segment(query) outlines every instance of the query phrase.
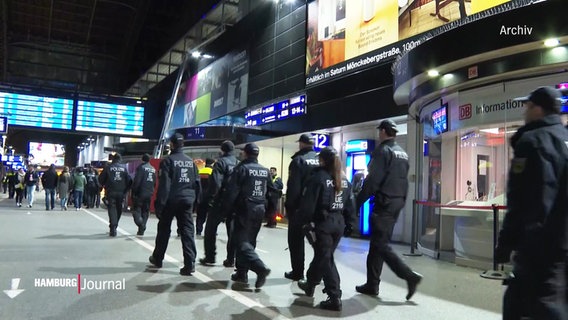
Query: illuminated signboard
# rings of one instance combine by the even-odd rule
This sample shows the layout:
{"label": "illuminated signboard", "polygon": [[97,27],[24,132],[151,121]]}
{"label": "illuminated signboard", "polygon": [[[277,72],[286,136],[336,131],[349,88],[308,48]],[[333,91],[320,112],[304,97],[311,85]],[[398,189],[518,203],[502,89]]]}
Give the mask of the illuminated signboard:
{"label": "illuminated signboard", "polygon": [[438,134],[449,131],[448,130],[447,115],[447,104],[444,104],[442,107],[432,112],[432,125],[435,133]]}
{"label": "illuminated signboard", "polygon": [[72,126],[73,106],[73,100],[60,98],[37,96],[4,92],[0,92],[0,114],[7,117],[10,125],[70,130]]}
{"label": "illuminated signboard", "polygon": [[565,114],[568,113],[568,83],[561,83],[556,85],[556,88],[560,90],[561,94],[561,113]]}
{"label": "illuminated signboard", "polygon": [[144,107],[140,106],[105,103],[79,100],[77,104],[76,130],[81,131],[102,132],[115,134],[143,136],[144,112]]}
{"label": "illuminated signboard", "polygon": [[307,113],[306,99],[306,95],[300,95],[295,97],[262,107],[250,110],[245,113],[245,126],[258,126],[270,123],[275,121],[279,121],[294,117],[303,115]]}
{"label": "illuminated signboard", "polygon": [[8,121],[7,117],[0,117],[0,134],[7,134],[8,128]]}
{"label": "illuminated signboard", "polygon": [[[466,17],[470,21],[481,18],[481,13],[494,14],[522,5],[520,0],[490,0],[463,1],[455,2],[456,14],[449,15],[449,9],[441,10],[451,1],[443,1],[376,0],[314,0],[308,3],[308,13],[306,39],[306,85],[311,85],[326,81],[393,60],[399,55],[414,48],[424,40],[420,37],[435,28],[442,29],[445,24],[457,20],[465,21]],[[512,3],[497,10],[493,7],[506,3]]]}

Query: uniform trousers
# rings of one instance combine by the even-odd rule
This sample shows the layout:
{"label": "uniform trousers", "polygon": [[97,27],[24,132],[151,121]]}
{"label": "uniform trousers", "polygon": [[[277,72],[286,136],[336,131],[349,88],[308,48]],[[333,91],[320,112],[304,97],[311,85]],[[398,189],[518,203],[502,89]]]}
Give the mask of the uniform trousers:
{"label": "uniform trousers", "polygon": [[192,204],[174,204],[168,203],[162,212],[158,224],[158,229],[155,244],[155,248],[153,252],[153,257],[158,261],[163,261],[170,237],[171,231],[171,224],[174,217],[176,218],[182,244],[183,257],[184,261],[184,266],[191,269],[195,268],[196,248],[194,236],[194,225],[192,215]]}
{"label": "uniform trousers", "polygon": [[313,245],[314,251],[314,257],[306,273],[308,283],[312,285],[317,285],[323,279],[326,293],[333,298],[341,298],[340,281],[340,277],[334,261],[334,253],[344,232],[345,226],[344,217],[339,213],[329,213],[322,221],[316,222],[315,227],[316,240]]}
{"label": "uniform trousers", "polygon": [[367,267],[367,284],[378,287],[383,266],[385,262],[389,267],[399,278],[406,279],[413,275],[412,271],[391,248],[390,243],[394,226],[397,220],[399,213],[405,202],[403,198],[398,198],[394,199],[390,199],[388,204],[384,205],[376,205],[370,217],[370,230],[371,236],[369,250],[366,263]]}
{"label": "uniform trousers", "polygon": [[288,215],[288,246],[290,254],[291,265],[293,274],[299,276],[303,276],[304,271],[305,249],[305,245],[303,229],[303,220],[299,217],[295,217],[292,215]]}

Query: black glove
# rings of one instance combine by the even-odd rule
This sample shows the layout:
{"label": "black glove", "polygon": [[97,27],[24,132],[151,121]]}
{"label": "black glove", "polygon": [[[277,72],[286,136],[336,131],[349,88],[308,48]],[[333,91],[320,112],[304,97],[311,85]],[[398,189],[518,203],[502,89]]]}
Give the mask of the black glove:
{"label": "black glove", "polygon": [[498,245],[497,245],[495,249],[495,258],[496,262],[500,264],[509,262],[510,260],[512,250],[509,248],[505,248]]}
{"label": "black glove", "polygon": [[312,246],[314,245],[316,241],[315,225],[313,222],[307,224],[302,227],[303,231],[304,234],[308,241]]}
{"label": "black glove", "polygon": [[351,225],[346,225],[344,231],[344,236],[346,237],[350,237],[353,231],[353,229]]}

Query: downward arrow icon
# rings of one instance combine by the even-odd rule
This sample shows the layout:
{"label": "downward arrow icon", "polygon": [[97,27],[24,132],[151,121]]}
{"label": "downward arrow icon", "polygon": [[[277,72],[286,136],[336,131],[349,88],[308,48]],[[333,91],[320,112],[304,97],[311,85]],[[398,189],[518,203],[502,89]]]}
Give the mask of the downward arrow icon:
{"label": "downward arrow icon", "polygon": [[20,278],[13,278],[11,282],[11,289],[9,290],[4,290],[4,294],[5,293],[12,299],[14,298],[24,291],[24,289],[18,289],[20,281]]}

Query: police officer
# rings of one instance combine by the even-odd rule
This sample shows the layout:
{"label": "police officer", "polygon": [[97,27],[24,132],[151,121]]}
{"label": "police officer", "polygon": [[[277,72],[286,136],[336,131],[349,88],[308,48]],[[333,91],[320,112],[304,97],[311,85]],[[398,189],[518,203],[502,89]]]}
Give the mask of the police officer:
{"label": "police officer", "polygon": [[194,225],[192,215],[192,208],[201,188],[196,166],[193,160],[181,151],[184,144],[184,137],[177,132],[170,139],[172,153],[168,157],[162,160],[160,164],[158,189],[155,204],[155,211],[159,220],[154,252],[148,259],[155,267],[161,268],[170,236],[172,219],[176,218],[181,239],[184,263],[184,267],[180,271],[180,275],[189,276],[195,271],[196,248],[194,238]]}
{"label": "police officer", "polygon": [[[209,206],[211,199],[206,199],[205,197],[206,193],[202,191],[200,200],[198,202],[198,206],[196,212],[196,234],[201,235],[203,230],[203,226],[205,223]],[[199,169],[198,172],[200,179],[202,190],[207,190],[208,188],[209,179],[213,171],[213,165],[215,161],[210,158],[206,158],[204,167]]]}
{"label": "police officer", "polygon": [[330,310],[338,311],[342,310],[340,279],[334,260],[334,252],[344,232],[346,223],[353,224],[355,207],[351,186],[346,178],[342,173],[342,166],[335,149],[331,147],[325,147],[319,154],[319,163],[320,167],[315,169],[313,174],[304,187],[302,198],[302,202],[298,211],[304,219],[304,231],[309,233],[306,236],[314,249],[314,256],[306,275],[306,280],[299,280],[298,285],[308,296],[313,297],[315,287],[323,280],[325,287],[324,291],[328,296],[328,300],[320,302],[320,308]]}
{"label": "police officer", "polygon": [[503,302],[503,320],[515,320],[527,317],[531,319],[568,319],[567,282],[566,270],[568,261],[568,191],[568,134],[561,121],[560,114],[560,96],[558,91],[551,87],[540,87],[519,100],[523,101],[525,106],[525,125],[516,132],[511,139],[511,145],[514,151],[508,178],[507,197],[507,211],[499,236],[496,251],[496,260],[501,263],[508,262],[513,251],[513,278],[509,279]]}
{"label": "police officer", "polygon": [[228,239],[227,246],[227,259],[222,263],[226,267],[234,267],[235,253],[235,249],[231,237],[231,223],[232,215],[224,215],[220,205],[224,195],[222,191],[227,189],[222,187],[238,162],[234,154],[234,143],[226,139],[221,145],[222,156],[214,163],[212,172],[206,193],[204,199],[212,199],[207,216],[204,233],[204,243],[205,257],[199,260],[202,265],[209,266],[215,264],[216,248],[216,237],[218,225],[225,220]]}
{"label": "police officer", "polygon": [[368,167],[368,175],[364,181],[362,189],[356,198],[357,210],[370,196],[374,196],[374,204],[372,213],[370,217],[370,228],[371,236],[369,250],[367,258],[367,280],[365,284],[356,287],[357,292],[370,295],[378,295],[379,289],[380,277],[384,261],[399,278],[406,280],[408,289],[407,300],[411,298],[415,292],[417,286],[422,279],[421,275],[411,270],[393,251],[389,244],[395,224],[401,209],[404,207],[408,190],[408,182],[407,177],[409,168],[408,155],[395,141],[397,130],[396,124],[392,120],[388,119],[381,122],[378,127],[380,144],[373,152]]}
{"label": "police officer", "polygon": [[263,286],[270,271],[259,257],[255,251],[257,236],[262,224],[267,204],[272,198],[270,193],[275,191],[268,169],[258,163],[259,148],[256,144],[250,143],[245,146],[244,151],[246,159],[241,162],[235,167],[224,188],[229,192],[224,192],[221,206],[223,214],[231,214],[235,211],[233,237],[236,248],[236,273],[231,275],[232,281],[248,283],[248,269],[258,274],[254,287],[259,288]]}
{"label": "police officer", "polygon": [[149,163],[150,159],[150,155],[145,153],[142,157],[143,163],[138,166],[136,170],[132,188],[132,195],[134,207],[134,212],[133,216],[135,224],[138,226],[138,230],[137,235],[144,235],[146,225],[149,215],[151,199],[153,195],[157,179],[156,178],[156,169]]}
{"label": "police officer", "polygon": [[286,278],[296,281],[304,278],[304,261],[305,257],[304,246],[304,236],[302,228],[304,219],[297,211],[302,200],[301,195],[306,179],[309,177],[313,169],[319,166],[318,158],[316,153],[313,149],[314,142],[309,134],[302,134],[297,142],[299,143],[299,151],[294,154],[288,168],[288,176],[285,206],[288,223],[288,243],[292,270],[284,274]]}
{"label": "police officer", "polygon": [[112,159],[112,163],[105,168],[99,177],[99,183],[104,187],[106,191],[105,195],[108,202],[109,227],[110,229],[109,235],[114,238],[117,234],[116,230],[122,213],[124,199],[126,194],[132,183],[132,180],[125,165],[121,163],[122,158],[120,154],[116,153]]}

